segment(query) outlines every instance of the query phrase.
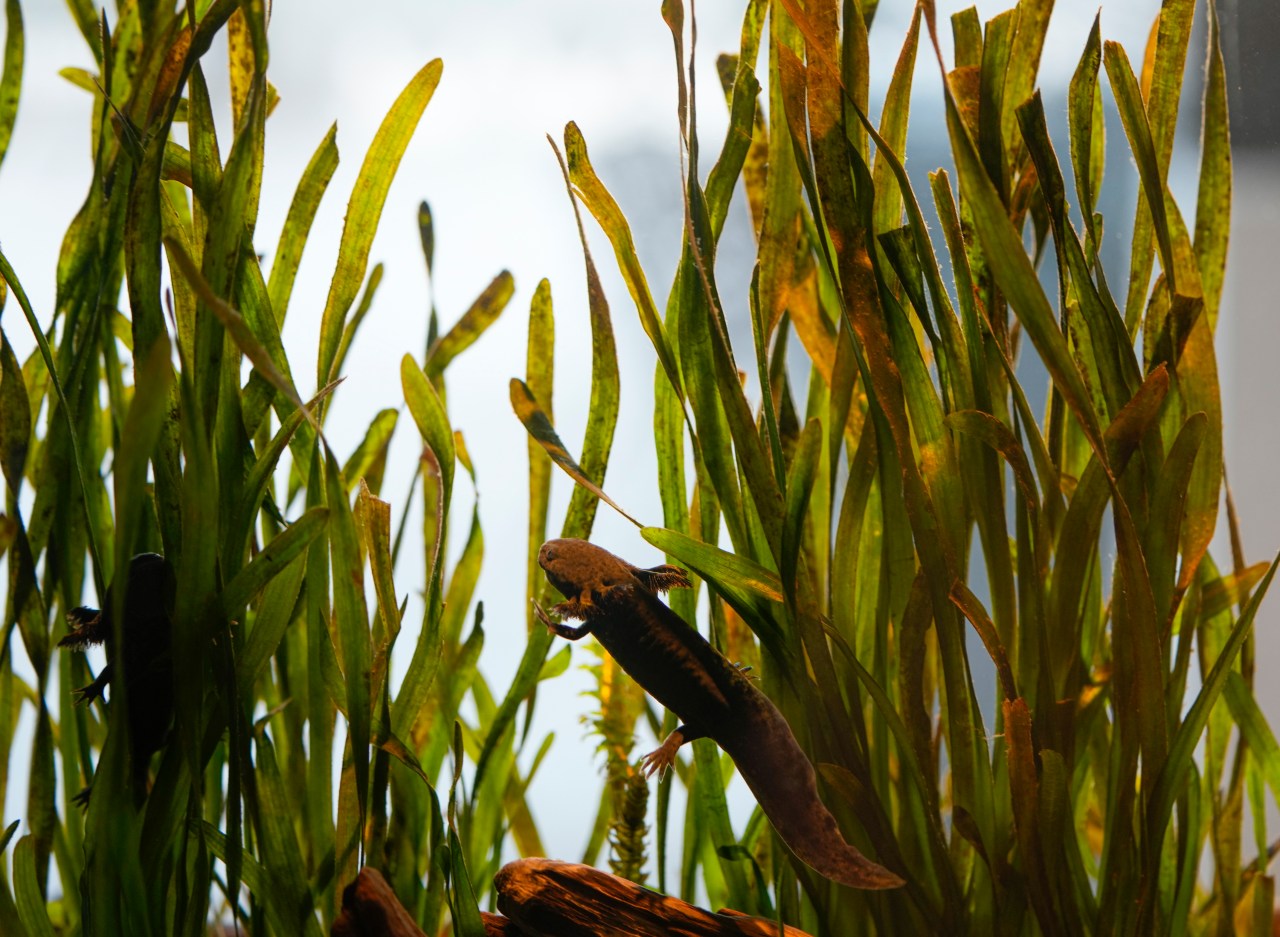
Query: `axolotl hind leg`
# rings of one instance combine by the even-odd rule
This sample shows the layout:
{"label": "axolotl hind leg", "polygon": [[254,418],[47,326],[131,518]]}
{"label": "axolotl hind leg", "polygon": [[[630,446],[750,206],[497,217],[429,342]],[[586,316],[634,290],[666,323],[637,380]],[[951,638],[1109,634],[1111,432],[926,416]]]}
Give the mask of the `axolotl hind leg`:
{"label": "axolotl hind leg", "polygon": [[651,777],[656,773],[660,775],[673,765],[679,748],[685,743],[701,738],[707,737],[707,733],[687,725],[680,725],[667,737],[659,748],[642,757],[641,770],[645,777]]}

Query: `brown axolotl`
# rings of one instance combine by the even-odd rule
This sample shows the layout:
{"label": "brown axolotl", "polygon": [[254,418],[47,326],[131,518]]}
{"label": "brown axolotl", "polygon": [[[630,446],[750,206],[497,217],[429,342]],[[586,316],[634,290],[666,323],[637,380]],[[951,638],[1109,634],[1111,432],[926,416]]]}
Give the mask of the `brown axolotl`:
{"label": "brown axolotl", "polygon": [[869,859],[845,841],[832,814],[818,797],[815,771],[779,710],[735,665],[718,652],[694,629],[656,597],[659,592],[690,585],[683,569],[668,565],[643,570],[584,540],[556,539],[543,544],[538,559],[550,583],[567,598],[552,610],[563,617],[584,621],[579,628],[553,622],[539,607],[540,618],[554,633],[573,641],[592,633],[624,671],[683,722],[642,764],[647,775],[671,765],[681,744],[707,736],[729,754],[779,836],[799,859],[827,878],[859,889],[889,889],[905,884],[902,878]]}

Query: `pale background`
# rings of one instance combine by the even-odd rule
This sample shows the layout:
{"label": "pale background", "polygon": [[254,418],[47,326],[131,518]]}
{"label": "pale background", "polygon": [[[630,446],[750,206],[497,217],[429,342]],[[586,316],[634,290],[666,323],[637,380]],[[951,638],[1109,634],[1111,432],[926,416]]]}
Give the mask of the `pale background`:
{"label": "pale background", "polygon": [[[502,268],[513,272],[517,292],[500,321],[447,372],[451,419],[464,434],[477,471],[487,551],[476,595],[485,603],[487,643],[481,668],[497,693],[505,690],[524,645],[525,432],[509,410],[507,379],[523,375],[528,303],[540,278],[551,279],[557,319],[556,420],[564,440],[576,452],[585,422],[590,355],[582,258],[571,210],[546,134],[559,138],[566,120],[578,121],[598,171],[630,219],[649,283],[662,303],[680,250],[681,206],[672,42],[655,2],[424,2],[368,0],[358,10],[336,0],[277,0],[270,29],[271,77],[282,98],[269,123],[257,247],[271,249],[306,161],[336,118],[341,159],[308,241],[283,338],[302,394],[310,392],[319,324],[351,185],[381,117],[409,78],[431,58],[443,57],[445,73],[393,184],[370,260],[387,265],[379,295],[354,347],[331,412],[329,433],[338,453],[350,452],[379,408],[402,406],[398,362],[406,351],[422,356],[430,298],[415,223],[418,201],[428,199],[436,220],[434,300],[446,329]],[[1280,433],[1273,411],[1279,328],[1264,277],[1273,276],[1280,223],[1278,151],[1263,144],[1238,154],[1235,236],[1217,348],[1225,393],[1229,467],[1251,561],[1269,559],[1280,544],[1280,506],[1273,483]],[[53,0],[26,0],[26,69],[16,129],[0,178],[0,241],[44,323],[49,320],[59,242],[89,184],[90,97],[56,75],[65,66],[95,67],[64,5]],[[575,667],[540,691],[533,740],[555,730],[557,741],[529,792],[548,854],[572,860],[580,855],[593,819],[602,765],[578,720],[591,710],[583,649],[574,648]],[[622,405],[606,490],[641,521],[660,524],[649,404],[655,360],[603,238],[587,216],[588,235],[612,306],[623,384]],[[713,66],[717,53],[738,50],[740,4],[702,3],[698,10],[699,125],[706,171],[724,139],[725,108]],[[1065,142],[1065,92],[1097,7],[1068,0],[1056,10],[1040,76],[1053,131]],[[946,161],[936,64],[922,39],[907,165],[916,180]],[[740,198],[724,235],[718,274],[727,314],[743,327],[753,245]],[[1111,159],[1104,188],[1109,263],[1126,262],[1137,175],[1125,157]],[[873,31],[873,116],[904,37],[911,4],[883,0]],[[1105,6],[1102,35],[1122,42],[1137,66],[1158,2],[1127,0]],[[1187,218],[1194,214],[1194,194],[1179,180],[1198,161],[1198,85],[1188,82],[1171,183]],[[404,413],[382,491],[398,513],[419,446],[412,422]],[[629,525],[602,506],[595,538],[639,564],[660,561]],[[396,673],[402,674],[420,616],[421,562],[407,553],[398,569],[397,588],[411,595]],[[3,324],[21,358],[32,345],[27,329],[13,302]],[[216,103],[225,98],[225,71],[219,45],[204,61]],[[469,487],[459,474],[453,547],[460,548],[469,508]],[[1263,662],[1280,655],[1272,614],[1257,621]],[[4,823],[22,815],[26,793],[15,783],[4,806]],[[570,486],[557,474],[551,516],[556,532]],[[1104,75],[1113,157],[1124,147]],[[1280,690],[1260,693],[1273,721],[1280,724]],[[223,154],[230,143],[226,106],[218,113]],[[29,739],[19,736],[15,772],[21,778]],[[1204,59],[1199,35],[1187,60],[1192,73]],[[751,802],[740,796],[732,802],[736,822],[744,821]],[[1245,44],[1245,69],[1267,67]],[[1229,19],[1227,55],[1242,55]],[[1010,4],[978,3],[983,20]],[[939,3],[940,24],[963,3]]]}

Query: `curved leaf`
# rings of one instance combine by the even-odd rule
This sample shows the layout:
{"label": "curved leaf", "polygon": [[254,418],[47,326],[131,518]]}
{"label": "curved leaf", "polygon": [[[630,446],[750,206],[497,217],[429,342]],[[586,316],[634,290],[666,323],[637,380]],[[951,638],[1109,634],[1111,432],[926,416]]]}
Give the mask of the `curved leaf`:
{"label": "curved leaf", "polygon": [[501,314],[514,293],[514,280],[510,272],[504,270],[492,281],[452,328],[435,342],[429,350],[424,369],[433,382],[445,369],[452,360],[472,345]]}
{"label": "curved leaf", "polygon": [[388,111],[368,150],[349,199],[336,267],[321,319],[317,374],[317,385],[327,384],[342,335],[345,317],[355,299],[367,267],[371,245],[392,180],[416,127],[440,80],[443,64],[439,58],[428,63],[414,76]]}
{"label": "curved leaf", "polygon": [[527,385],[516,377],[510,380],[510,394],[513,410],[533,439],[540,444],[555,463],[576,482],[638,527],[644,526],[623,509],[589,478],[584,470],[571,456]]}

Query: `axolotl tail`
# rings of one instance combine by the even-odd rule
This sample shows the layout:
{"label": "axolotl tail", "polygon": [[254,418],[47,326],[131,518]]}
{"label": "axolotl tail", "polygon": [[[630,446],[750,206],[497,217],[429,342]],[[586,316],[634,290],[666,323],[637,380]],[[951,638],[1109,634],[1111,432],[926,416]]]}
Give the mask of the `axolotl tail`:
{"label": "axolotl tail", "polygon": [[906,884],[901,877],[869,859],[843,838],[835,818],[818,796],[816,774],[809,759],[800,747],[784,717],[767,698],[760,694],[761,706],[750,721],[752,729],[739,739],[719,741],[734,761],[750,789],[781,838],[798,858],[825,877],[850,887],[861,889],[892,889]]}

